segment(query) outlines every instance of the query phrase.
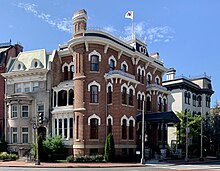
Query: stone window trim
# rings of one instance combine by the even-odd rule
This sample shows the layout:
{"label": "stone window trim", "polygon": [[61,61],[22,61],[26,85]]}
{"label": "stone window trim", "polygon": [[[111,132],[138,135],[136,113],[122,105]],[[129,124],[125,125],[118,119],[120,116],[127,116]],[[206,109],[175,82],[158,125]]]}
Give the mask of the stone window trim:
{"label": "stone window trim", "polygon": [[[21,105],[21,117],[24,118],[28,118],[29,116],[29,109],[30,111],[29,106],[30,105]],[[27,112],[27,116],[24,116],[23,112]],[[24,108],[26,106],[27,108],[27,110],[23,110],[23,106]]]}
{"label": "stone window trim", "polygon": [[109,118],[111,121],[111,125],[113,125],[113,117],[109,114],[107,117],[106,121],[107,127],[109,125],[108,122]]}
{"label": "stone window trim", "polygon": [[115,63],[115,68],[117,65],[117,61],[113,55],[111,55],[108,60],[108,61],[109,66],[112,59]]}
{"label": "stone window trim", "polygon": [[101,85],[97,82],[95,80],[91,82],[88,84],[88,91],[90,91],[90,87],[94,85],[97,86],[98,86],[98,90],[100,93],[101,89]]}
{"label": "stone window trim", "polygon": [[68,64],[65,62],[62,66],[62,72],[64,72],[64,68],[67,66],[68,67],[68,71],[71,71],[71,66],[74,66],[74,62],[72,61]]}
{"label": "stone window trim", "polygon": [[88,118],[88,125],[90,125],[90,120],[96,118],[94,119],[98,119],[98,125],[101,125],[101,119],[98,115],[94,114],[93,114],[89,117]]}
{"label": "stone window trim", "polygon": [[152,99],[150,94],[148,94],[147,93],[146,98],[149,97],[151,102]]}
{"label": "stone window trim", "polygon": [[146,75],[146,73],[144,67],[141,67],[140,64],[137,68],[137,73],[138,75],[138,70],[140,70],[140,75],[142,76],[143,71],[144,73],[143,77],[144,76]]}
{"label": "stone window trim", "polygon": [[91,56],[93,55],[97,55],[99,58],[99,62],[101,62],[101,54],[99,53],[95,50],[93,50],[88,56],[88,61],[91,61]]}
{"label": "stone window trim", "polygon": [[133,127],[135,127],[135,120],[133,116],[131,116],[128,118],[128,127],[130,124],[129,125],[130,122],[129,121],[132,120],[133,122]]}
{"label": "stone window trim", "polygon": [[113,92],[113,86],[111,82],[110,81],[107,85],[107,94],[109,92],[108,89],[110,86],[111,88],[111,92]]}
{"label": "stone window trim", "polygon": [[[157,75],[155,78],[155,83],[158,84],[156,83],[160,84],[161,82],[161,80],[159,76]],[[157,81],[158,79],[158,83]]]}
{"label": "stone window trim", "polygon": [[133,91],[133,95],[135,95],[135,89],[131,84],[128,88],[128,95],[131,88]]}
{"label": "stone window trim", "polygon": [[25,70],[25,66],[21,61],[17,61],[15,65],[14,70],[17,71]]}
{"label": "stone window trim", "polygon": [[147,74],[147,80],[148,78],[148,74],[150,76],[151,82],[152,80],[152,75],[149,71]]}
{"label": "stone window trim", "polygon": [[123,69],[123,65],[127,66],[126,67],[126,72],[128,72],[128,65],[126,61],[123,61],[121,64],[121,71]]}
{"label": "stone window trim", "polygon": [[44,67],[43,66],[40,60],[35,58],[34,58],[31,63],[31,69],[40,68]]}
{"label": "stone window trim", "polygon": [[[123,92],[123,88],[126,88],[126,93],[129,94],[129,89],[133,89],[134,90],[133,86],[127,87],[129,86],[125,83],[121,85],[121,92]],[[135,94],[135,91],[134,92]]]}
{"label": "stone window trim", "polygon": [[137,96],[137,100],[140,94],[140,100],[144,100],[145,102],[146,96],[144,92],[142,92],[138,91]]}
{"label": "stone window trim", "polygon": [[126,126],[129,126],[129,120],[127,116],[125,114],[122,118],[121,116],[121,126],[123,125],[123,121],[125,118],[126,122]]}

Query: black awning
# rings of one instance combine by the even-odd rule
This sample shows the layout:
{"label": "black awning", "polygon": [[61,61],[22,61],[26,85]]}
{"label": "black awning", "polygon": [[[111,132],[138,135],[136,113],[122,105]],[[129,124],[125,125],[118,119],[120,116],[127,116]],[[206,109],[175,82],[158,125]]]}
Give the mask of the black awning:
{"label": "black awning", "polygon": [[[173,123],[177,123],[181,121],[179,119],[173,111],[168,111],[170,112],[163,112],[155,113],[145,114],[144,119],[145,121],[152,122],[160,122]],[[142,114],[140,113],[136,116],[136,120],[139,121],[143,120],[142,119]]]}

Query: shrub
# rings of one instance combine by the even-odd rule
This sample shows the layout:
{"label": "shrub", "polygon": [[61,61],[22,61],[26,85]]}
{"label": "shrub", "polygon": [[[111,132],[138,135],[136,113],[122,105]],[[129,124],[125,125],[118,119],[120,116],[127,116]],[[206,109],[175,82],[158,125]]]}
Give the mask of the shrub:
{"label": "shrub", "polygon": [[15,154],[9,154],[6,152],[1,152],[0,155],[0,160],[4,160],[2,161],[7,160],[14,160],[18,159],[18,156]]}
{"label": "shrub", "polygon": [[69,163],[73,163],[74,161],[74,156],[72,154],[70,157],[69,155],[66,159],[67,162]]}
{"label": "shrub", "polygon": [[110,162],[114,160],[115,154],[115,146],[113,136],[112,134],[108,134],[107,138],[106,136],[105,150],[104,157],[105,161],[110,161]]}
{"label": "shrub", "polygon": [[74,162],[84,163],[85,162],[103,162],[104,158],[103,155],[99,155],[87,156],[89,155],[82,156],[78,156],[74,157],[72,154],[71,156],[69,156],[66,158],[67,162],[71,163]]}

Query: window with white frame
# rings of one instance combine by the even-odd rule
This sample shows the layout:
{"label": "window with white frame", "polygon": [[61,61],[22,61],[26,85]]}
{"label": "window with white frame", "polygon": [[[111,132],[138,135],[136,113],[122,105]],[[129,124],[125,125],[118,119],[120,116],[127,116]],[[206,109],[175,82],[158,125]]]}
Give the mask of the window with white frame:
{"label": "window with white frame", "polygon": [[67,134],[68,130],[66,129],[68,129],[67,124],[67,118],[64,118],[64,138],[67,138]]}
{"label": "window with white frame", "polygon": [[[69,126],[70,124],[69,131],[69,138],[73,138],[74,131],[73,130],[73,125],[74,121],[73,118],[69,118],[70,123]],[[78,121],[79,122],[79,118]],[[80,123],[78,123],[78,124],[79,124]]]}
{"label": "window with white frame", "polygon": [[21,83],[16,83],[15,86],[15,93],[19,93],[22,92],[22,88]]}
{"label": "window with white frame", "polygon": [[30,83],[28,82],[26,83],[24,83],[24,92],[30,92]]}
{"label": "window with white frame", "polygon": [[35,92],[39,90],[39,82],[33,82],[33,91]]}
{"label": "window with white frame", "polygon": [[58,135],[62,136],[62,119],[58,119],[58,124],[59,128],[58,131]]}
{"label": "window with white frame", "polygon": [[58,132],[57,128],[58,130],[57,123],[57,119],[54,120],[55,124],[54,122],[55,128],[55,134],[56,136]]}
{"label": "window with white frame", "polygon": [[17,118],[18,114],[18,106],[16,105],[12,105],[11,116],[11,118]]}
{"label": "window with white frame", "polygon": [[23,127],[22,130],[22,143],[29,143],[29,139],[28,136],[29,138],[28,129],[27,127]]}
{"label": "window with white frame", "polygon": [[11,143],[15,144],[18,143],[18,132],[17,127],[12,127],[11,130],[11,134],[12,138]]}
{"label": "window with white frame", "polygon": [[22,108],[21,109],[22,117],[26,117],[26,119],[29,115],[29,106],[28,105],[24,105],[20,107]]}

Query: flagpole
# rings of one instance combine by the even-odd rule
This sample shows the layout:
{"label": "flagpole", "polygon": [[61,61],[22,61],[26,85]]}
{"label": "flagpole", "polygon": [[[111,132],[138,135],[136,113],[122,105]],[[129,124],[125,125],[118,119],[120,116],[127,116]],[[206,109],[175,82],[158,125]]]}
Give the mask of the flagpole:
{"label": "flagpole", "polygon": [[133,22],[134,19],[132,17],[132,40],[134,41],[135,40],[134,27],[134,20]]}

